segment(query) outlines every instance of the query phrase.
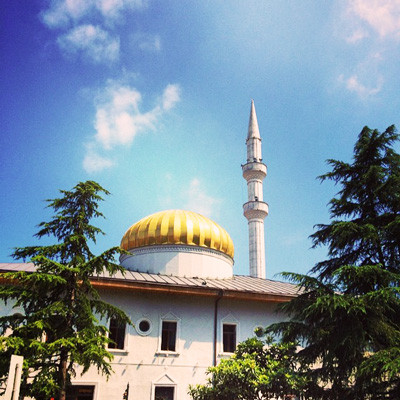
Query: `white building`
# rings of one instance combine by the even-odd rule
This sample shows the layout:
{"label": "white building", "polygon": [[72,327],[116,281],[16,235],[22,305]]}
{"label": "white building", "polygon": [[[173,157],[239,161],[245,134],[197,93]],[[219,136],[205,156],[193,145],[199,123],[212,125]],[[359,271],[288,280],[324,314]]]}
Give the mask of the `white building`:
{"label": "white building", "polygon": [[[266,166],[262,163],[261,142],[254,105],[252,101],[247,142],[247,162],[241,167],[248,186],[248,200],[244,205],[244,212],[249,224],[249,242],[250,276],[233,276],[234,247],[229,234],[219,225],[207,218],[189,211],[177,210],[162,211],[144,218],[130,227],[122,239],[121,246],[135,255],[122,255],[120,262],[127,270],[125,275],[93,278],[93,283],[104,299],[124,310],[134,323],[135,327],[119,327],[110,320],[110,334],[116,344],[111,351],[115,357],[112,363],[115,373],[108,382],[94,368],[84,375],[74,378],[74,389],[68,398],[72,400],[121,400],[129,384],[129,400],[180,400],[189,399],[188,384],[204,383],[206,369],[232,354],[237,343],[254,335],[255,328],[266,326],[280,319],[274,310],[277,303],[290,300],[297,292],[293,285],[265,279],[264,219],[268,213],[268,206],[263,200],[262,182],[266,175]],[[0,264],[0,270],[33,270],[33,264]]]}

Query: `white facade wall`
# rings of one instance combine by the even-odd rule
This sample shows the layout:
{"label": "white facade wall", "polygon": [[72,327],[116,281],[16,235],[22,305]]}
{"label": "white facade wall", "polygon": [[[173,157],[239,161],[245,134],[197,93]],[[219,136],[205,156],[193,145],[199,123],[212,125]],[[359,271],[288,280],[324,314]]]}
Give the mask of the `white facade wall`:
{"label": "white facade wall", "polygon": [[[108,382],[93,369],[81,377],[78,374],[73,384],[88,384],[95,385],[95,400],[120,400],[129,382],[130,388],[129,399],[154,400],[154,386],[164,384],[175,387],[175,400],[191,399],[187,393],[189,384],[205,383],[206,370],[213,362],[214,310],[216,298],[212,297],[198,296],[158,294],[148,292],[108,291],[103,293],[104,299],[111,302],[126,311],[135,324],[142,318],[146,318],[152,322],[152,330],[148,336],[141,336],[134,327],[129,327],[126,337],[126,350],[111,350],[115,357],[112,364],[115,372]],[[266,326],[280,319],[274,311],[275,306],[271,303],[267,303],[232,300],[222,298],[218,305],[217,363],[222,357],[230,356],[222,353],[222,323],[237,323],[237,342],[242,341],[254,335],[254,329],[259,326]],[[178,318],[178,341],[176,353],[167,354],[160,351],[161,321],[164,316],[168,319]]]}

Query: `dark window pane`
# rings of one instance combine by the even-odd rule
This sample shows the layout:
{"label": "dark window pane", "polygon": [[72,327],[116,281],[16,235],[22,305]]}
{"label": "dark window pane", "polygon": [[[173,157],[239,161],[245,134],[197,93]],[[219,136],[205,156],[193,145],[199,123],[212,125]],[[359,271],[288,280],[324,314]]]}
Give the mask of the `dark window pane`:
{"label": "dark window pane", "polygon": [[69,400],[92,400],[93,398],[94,390],[94,386],[82,386],[75,385],[68,387],[67,392],[66,399]]}
{"label": "dark window pane", "polygon": [[169,387],[157,386],[155,389],[155,400],[173,400],[174,398],[174,387]]}
{"label": "dark window pane", "polygon": [[112,349],[124,349],[125,333],[126,326],[123,324],[119,323],[116,319],[112,318],[110,321],[109,334],[109,338],[114,342],[108,344],[108,347]]}
{"label": "dark window pane", "polygon": [[150,329],[150,325],[149,321],[146,320],[142,320],[139,324],[139,330],[142,332],[146,332]]}
{"label": "dark window pane", "polygon": [[171,321],[163,321],[162,324],[162,331],[161,350],[168,351],[175,351],[176,349],[176,340],[177,322]]}
{"label": "dark window pane", "polygon": [[223,327],[223,352],[232,353],[235,351],[236,345],[236,325],[232,324],[224,324]]}

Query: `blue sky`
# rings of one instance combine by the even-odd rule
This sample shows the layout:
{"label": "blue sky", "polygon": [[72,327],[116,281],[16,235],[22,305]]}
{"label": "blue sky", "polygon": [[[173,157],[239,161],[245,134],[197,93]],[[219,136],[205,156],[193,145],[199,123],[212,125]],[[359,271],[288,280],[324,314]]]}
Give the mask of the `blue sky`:
{"label": "blue sky", "polygon": [[267,270],[268,279],[282,271],[306,272],[326,255],[324,249],[311,250],[309,237],[315,224],[330,221],[326,205],[337,189],[329,183],[320,184],[315,177],[327,171],[326,158],[350,160],[354,143],[364,124],[382,130],[393,123],[399,126],[400,51],[400,0],[273,1],[83,0],[18,0],[0,2],[0,122],[1,130],[0,261],[9,262],[13,247],[35,244],[36,225],[50,216],[43,199],[57,197],[57,189],[69,189],[81,180],[94,179],[111,192],[101,208],[107,219],[98,223],[107,234],[98,241],[97,252],[118,244],[128,227],[141,218],[159,210],[174,208],[190,209],[209,216],[229,232],[235,244],[235,274],[248,274],[248,224],[241,212],[248,192],[239,167],[246,157],[245,142],[251,99],[254,98],[263,145],[263,158],[269,169],[264,185],[264,197],[271,209],[265,223]]}

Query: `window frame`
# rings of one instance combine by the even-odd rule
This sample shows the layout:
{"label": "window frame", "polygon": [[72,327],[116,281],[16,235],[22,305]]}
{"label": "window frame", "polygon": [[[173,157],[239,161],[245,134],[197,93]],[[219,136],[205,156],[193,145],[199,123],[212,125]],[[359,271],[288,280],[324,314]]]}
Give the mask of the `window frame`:
{"label": "window frame", "polygon": [[[93,400],[97,399],[98,383],[99,382],[74,382],[74,380],[71,384],[70,389],[73,388],[78,388],[89,387],[93,388],[92,396],[92,400]],[[67,399],[72,397],[70,392],[68,393],[67,391]]]}
{"label": "window frame", "polygon": [[164,320],[162,321],[161,334],[161,340],[160,349],[161,351],[172,352],[176,352],[177,344],[177,321],[172,321]]}
{"label": "window frame", "polygon": [[177,389],[176,385],[166,384],[155,384],[154,387],[154,394],[152,398],[155,400],[156,400],[156,394],[157,388],[171,388],[173,389],[173,393],[172,400],[174,400],[176,399],[176,395]]}
{"label": "window frame", "polygon": [[[114,340],[115,344],[116,342],[116,347],[110,347],[110,342],[107,346],[107,350],[111,352],[125,353],[127,352],[128,338],[128,325],[124,323],[124,330],[123,339],[119,338],[123,340],[123,345],[121,349],[118,346],[118,341]],[[114,318],[110,318],[108,322],[108,333],[107,335],[110,340],[112,336],[110,336],[112,332],[111,328],[111,323],[114,319],[115,322],[117,320]],[[121,329],[119,328],[117,327],[117,329]]]}
{"label": "window frame", "polygon": [[[159,329],[159,336],[157,354],[166,355],[179,355],[180,347],[180,325],[181,319],[176,316],[172,313],[168,313],[160,318]],[[175,339],[175,350],[162,350],[163,338],[163,326],[164,322],[172,322],[176,324]]]}
{"label": "window frame", "polygon": [[178,385],[177,384],[175,380],[169,374],[165,373],[162,375],[157,379],[152,381],[151,390],[151,394],[150,399],[155,400],[155,396],[156,388],[159,387],[173,387],[174,389],[174,393],[173,400],[176,400],[178,395],[177,394]]}
{"label": "window frame", "polygon": [[231,355],[235,352],[228,352],[224,351],[224,325],[235,325],[236,327],[236,332],[235,330],[236,335],[235,340],[235,350],[240,340],[240,325],[238,319],[233,316],[232,313],[228,312],[230,313],[220,320],[219,339],[219,356],[224,357],[222,358],[233,356]]}
{"label": "window frame", "polygon": [[[152,321],[149,318],[145,317],[141,317],[135,324],[135,329],[137,333],[141,336],[149,336],[153,329],[153,325]],[[146,331],[142,331],[140,328],[140,326],[141,322],[145,322],[144,321],[149,323],[149,329]]]}
{"label": "window frame", "polygon": [[[222,353],[225,354],[233,354],[236,349],[238,341],[237,342],[238,330],[238,323],[224,322],[222,324]],[[225,332],[224,328],[229,326],[230,327],[234,327],[234,331],[232,332]],[[231,342],[232,338],[229,338],[229,342],[225,343],[225,339],[226,335],[234,336],[233,337],[233,342],[232,344]],[[228,351],[231,349],[225,349],[225,347],[230,347],[233,343],[233,351]]]}

